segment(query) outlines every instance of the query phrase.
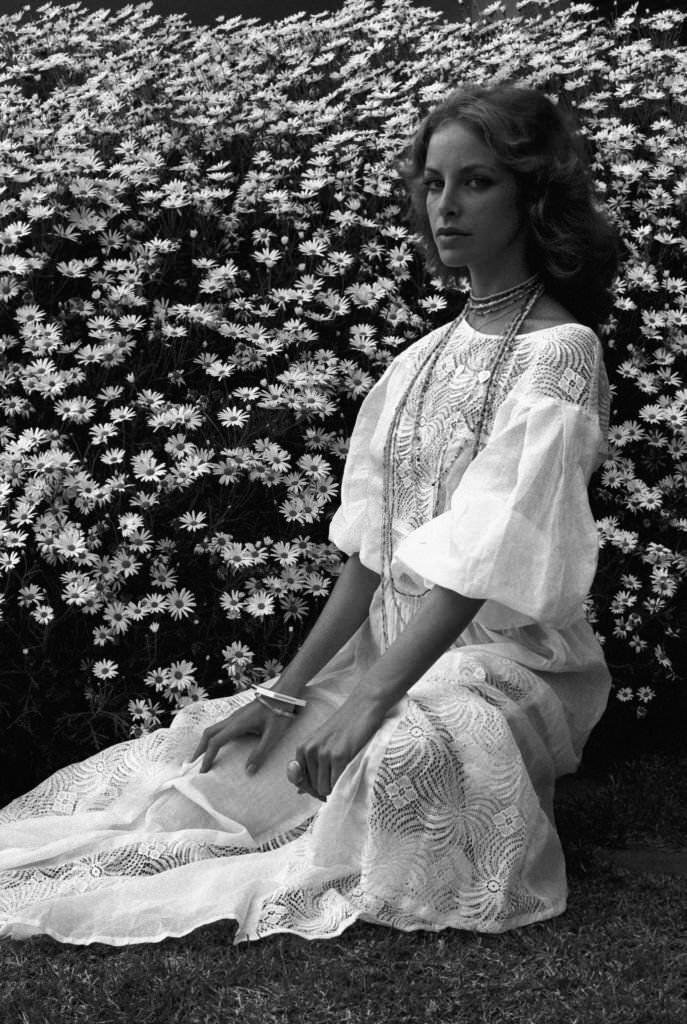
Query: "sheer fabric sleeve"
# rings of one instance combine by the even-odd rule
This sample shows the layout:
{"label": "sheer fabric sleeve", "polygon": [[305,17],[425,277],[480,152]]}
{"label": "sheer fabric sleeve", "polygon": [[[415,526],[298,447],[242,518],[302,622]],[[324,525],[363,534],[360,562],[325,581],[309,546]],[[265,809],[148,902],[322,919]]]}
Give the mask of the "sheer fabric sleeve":
{"label": "sheer fabric sleeve", "polygon": [[437,584],[469,597],[486,599],[478,619],[489,628],[508,628],[539,621],[562,627],[579,618],[596,570],[599,538],[589,504],[587,488],[591,474],[604,458],[608,391],[598,338],[585,327],[571,333],[548,340],[497,411],[489,440],[463,474],[446,511],[411,533],[396,549],[396,571],[408,570],[428,587]]}
{"label": "sheer fabric sleeve", "polygon": [[389,393],[392,380],[398,376],[399,362],[395,359],[367,394],[361,404],[351,436],[342,479],[340,504],[330,522],[329,539],[340,550],[349,555],[358,553],[361,561],[366,567],[380,573],[380,533],[382,490],[382,468],[383,432],[388,420]]}

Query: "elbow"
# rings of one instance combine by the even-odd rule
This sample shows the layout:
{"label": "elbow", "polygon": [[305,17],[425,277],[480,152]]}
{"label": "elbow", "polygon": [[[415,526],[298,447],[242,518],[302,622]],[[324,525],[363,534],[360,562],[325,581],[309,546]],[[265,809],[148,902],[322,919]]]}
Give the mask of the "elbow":
{"label": "elbow", "polygon": [[354,553],[349,556],[346,563],[347,569],[350,565],[350,571],[355,572],[362,582],[363,580],[372,593],[380,583],[380,574],[366,566],[361,560],[359,553]]}

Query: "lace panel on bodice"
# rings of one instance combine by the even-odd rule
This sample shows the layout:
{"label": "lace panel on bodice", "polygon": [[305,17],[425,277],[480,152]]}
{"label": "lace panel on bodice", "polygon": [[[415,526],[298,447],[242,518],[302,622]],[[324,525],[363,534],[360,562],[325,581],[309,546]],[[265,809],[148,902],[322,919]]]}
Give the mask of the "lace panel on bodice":
{"label": "lace panel on bodice", "polygon": [[582,326],[570,325],[564,335],[553,332],[534,360],[528,378],[528,384],[532,391],[558,400],[578,405],[599,418],[603,436],[607,436],[610,410],[610,393],[599,344],[591,344],[592,338],[589,331]]}
{"label": "lace panel on bodice", "polygon": [[[501,337],[480,334],[463,322],[456,327],[435,362],[431,353],[441,346],[445,336],[434,333],[414,348],[408,376],[411,382],[401,410],[387,443],[386,479],[388,537],[381,540],[392,551],[411,533],[448,509],[452,495],[472,458],[488,441],[498,408],[517,385],[528,393],[574,404],[599,417],[604,438],[608,428],[609,391],[598,342],[593,332],[582,325],[566,325],[519,336],[493,377],[488,405],[484,406],[485,395],[501,344]],[[388,563],[383,569],[384,611],[390,641],[416,612],[423,596],[408,578],[392,579]]]}

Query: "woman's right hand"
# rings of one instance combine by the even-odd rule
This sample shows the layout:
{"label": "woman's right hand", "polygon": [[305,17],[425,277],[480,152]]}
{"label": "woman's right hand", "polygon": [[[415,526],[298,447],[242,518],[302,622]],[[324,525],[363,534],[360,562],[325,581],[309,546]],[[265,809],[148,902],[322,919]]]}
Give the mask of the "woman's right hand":
{"label": "woman's right hand", "polygon": [[259,738],[246,763],[246,773],[253,774],[259,770],[267,756],[291,725],[290,719],[275,714],[258,701],[254,701],[239,708],[227,718],[205,729],[194,754],[192,760],[204,755],[200,770],[201,774],[209,771],[214,760],[221,749],[227,743],[242,736],[253,735]]}

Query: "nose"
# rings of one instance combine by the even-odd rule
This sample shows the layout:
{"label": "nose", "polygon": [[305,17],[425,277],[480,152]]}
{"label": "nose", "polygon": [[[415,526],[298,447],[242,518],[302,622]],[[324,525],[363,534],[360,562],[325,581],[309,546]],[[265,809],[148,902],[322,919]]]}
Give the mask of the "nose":
{"label": "nose", "polygon": [[439,197],[436,208],[438,215],[443,218],[451,216],[457,216],[459,213],[460,205],[457,197],[454,192],[445,186]]}

